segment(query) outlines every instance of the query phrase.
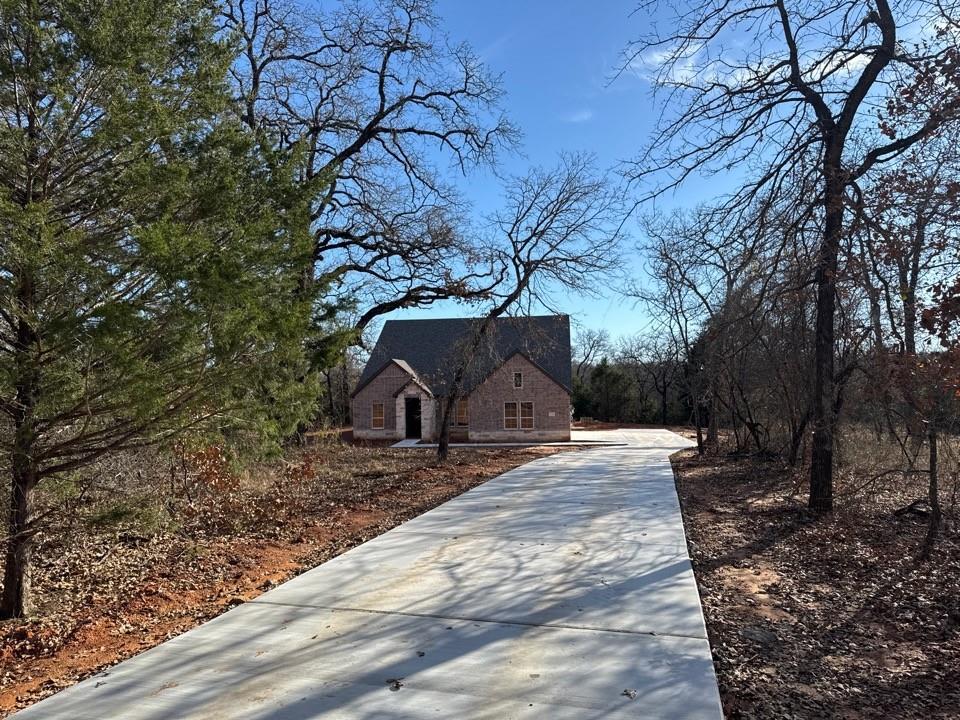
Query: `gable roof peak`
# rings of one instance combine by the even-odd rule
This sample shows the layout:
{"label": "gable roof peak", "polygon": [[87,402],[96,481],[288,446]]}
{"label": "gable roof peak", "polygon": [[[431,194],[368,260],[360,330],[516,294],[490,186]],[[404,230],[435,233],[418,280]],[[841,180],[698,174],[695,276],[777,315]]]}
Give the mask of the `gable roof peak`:
{"label": "gable roof peak", "polygon": [[[394,361],[429,387],[435,395],[444,395],[462,356],[462,348],[469,343],[471,329],[484,318],[422,318],[387,320],[361,376],[358,389],[366,384],[390,361]],[[511,355],[521,352],[551,378],[569,392],[572,388],[569,317],[565,315],[504,316],[495,320],[491,330],[475,357],[462,389],[468,393]]]}

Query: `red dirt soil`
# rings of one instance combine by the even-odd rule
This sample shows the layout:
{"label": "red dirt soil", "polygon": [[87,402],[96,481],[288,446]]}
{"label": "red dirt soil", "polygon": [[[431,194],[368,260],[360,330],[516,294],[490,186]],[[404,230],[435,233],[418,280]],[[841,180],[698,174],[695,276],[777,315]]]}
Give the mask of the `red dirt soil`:
{"label": "red dirt soil", "polygon": [[505,471],[536,458],[558,452],[556,448],[509,449],[459,452],[456,464],[433,465],[432,454],[424,453],[411,470],[389,479],[382,487],[351,507],[340,508],[295,528],[285,538],[235,537],[196,540],[195,553],[184,553],[181,543],[157,563],[157,557],[144,554],[143,562],[155,562],[135,591],[111,596],[110,587],[82,588],[93,599],[63,616],[0,623],[0,718],[118,662],[180,634],[345,551]]}

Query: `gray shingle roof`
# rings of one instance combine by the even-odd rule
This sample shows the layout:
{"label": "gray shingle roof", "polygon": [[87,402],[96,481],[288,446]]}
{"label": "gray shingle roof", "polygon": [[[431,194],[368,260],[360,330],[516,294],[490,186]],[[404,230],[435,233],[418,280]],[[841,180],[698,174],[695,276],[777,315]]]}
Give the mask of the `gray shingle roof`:
{"label": "gray shingle roof", "polygon": [[[357,389],[363,387],[392,360],[399,360],[409,365],[420,379],[428,385],[436,396],[444,395],[473,329],[480,320],[471,318],[387,320],[360,378]],[[464,385],[464,391],[468,393],[509,357],[518,352],[523,353],[556,382],[570,392],[572,381],[569,317],[564,315],[497,318],[489,336],[479,351]]]}

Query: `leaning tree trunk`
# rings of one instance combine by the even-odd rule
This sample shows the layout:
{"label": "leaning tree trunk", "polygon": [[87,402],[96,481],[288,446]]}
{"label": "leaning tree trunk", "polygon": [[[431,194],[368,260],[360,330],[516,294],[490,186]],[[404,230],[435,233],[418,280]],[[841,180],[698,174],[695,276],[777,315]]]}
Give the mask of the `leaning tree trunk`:
{"label": "leaning tree trunk", "polygon": [[455,371],[448,395],[445,400],[438,441],[438,460],[442,462],[448,458],[449,450],[449,436],[450,422],[453,417],[457,401],[461,395],[464,382],[475,355],[487,335],[495,320],[505,313],[510,306],[521,296],[526,289],[530,281],[530,275],[525,275],[517,284],[485,318],[480,322],[473,335],[470,344],[464,348],[464,353]]}
{"label": "leaning tree trunk", "polygon": [[815,512],[831,512],[833,508],[833,456],[835,423],[834,404],[834,369],[836,278],[843,217],[843,188],[837,179],[828,179],[826,191],[824,236],[821,245],[816,269],[817,303],[815,330],[814,373],[814,386],[812,402],[812,418],[813,432],[811,462],[809,508]]}
{"label": "leaning tree trunk", "polygon": [[806,428],[809,421],[809,412],[805,412],[798,423],[797,422],[791,432],[791,437],[788,455],[788,463],[790,467],[796,467],[800,456],[800,449],[806,432]]}

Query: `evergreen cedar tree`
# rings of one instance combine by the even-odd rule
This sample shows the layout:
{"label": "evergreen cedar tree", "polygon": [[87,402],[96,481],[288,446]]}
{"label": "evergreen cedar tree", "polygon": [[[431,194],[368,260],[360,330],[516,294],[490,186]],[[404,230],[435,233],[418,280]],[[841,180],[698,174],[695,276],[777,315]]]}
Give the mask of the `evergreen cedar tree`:
{"label": "evergreen cedar tree", "polygon": [[30,608],[30,558],[38,523],[33,506],[36,486],[52,475],[67,476],[106,454],[190,433],[241,437],[243,444],[263,447],[287,435],[310,410],[317,393],[309,374],[303,339],[309,335],[314,297],[297,289],[310,257],[309,204],[295,178],[299,157],[262,150],[251,133],[229,118],[226,76],[232,49],[221,41],[209,3],[192,0],[159,0],[148,3],[5,2],[1,3],[0,108],[7,122],[0,126],[0,351],[0,407],[4,422],[2,440],[11,496],[0,618],[23,616]]}

